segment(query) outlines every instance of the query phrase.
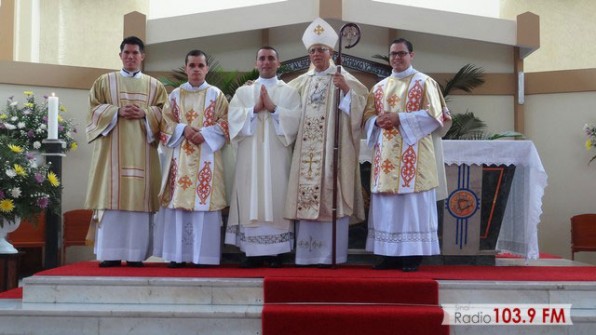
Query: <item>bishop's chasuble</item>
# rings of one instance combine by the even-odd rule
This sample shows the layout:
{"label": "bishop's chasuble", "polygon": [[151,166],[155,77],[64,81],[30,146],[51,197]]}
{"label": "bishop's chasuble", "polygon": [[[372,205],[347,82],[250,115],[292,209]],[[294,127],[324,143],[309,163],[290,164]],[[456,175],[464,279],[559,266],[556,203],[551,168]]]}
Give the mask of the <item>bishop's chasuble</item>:
{"label": "bishop's chasuble", "polygon": [[[333,156],[335,117],[337,111],[336,98],[336,89],[332,79],[336,71],[336,66],[330,66],[325,72],[317,73],[313,69],[288,83],[297,89],[301,95],[302,117],[294,150],[285,210],[286,218],[299,220],[297,240],[296,264],[330,264],[332,251],[331,246],[332,194],[334,185],[338,187],[338,198],[337,217],[342,233],[338,233],[338,249],[337,263],[344,261],[347,256],[347,225],[351,217],[356,221],[363,221],[364,213],[358,159],[362,114],[366,103],[367,89],[357,79],[342,68],[341,72],[344,76],[350,88],[348,94],[342,98],[340,107],[339,142],[338,181],[333,182]],[[301,236],[307,226],[312,226],[312,233]],[[323,230],[328,231],[319,235]],[[347,106],[343,105],[348,100]]]}
{"label": "bishop's chasuble", "polygon": [[[197,264],[218,264],[220,259],[221,211],[226,206],[223,163],[220,150],[229,140],[227,115],[228,111],[228,104],[224,94],[219,89],[205,82],[199,87],[193,87],[187,82],[170,93],[170,99],[164,108],[161,137],[161,142],[166,148],[164,167],[160,197],[162,208],[156,219],[154,254],[169,261],[180,262],[191,262]],[[198,146],[192,143],[183,136],[186,125],[198,129],[206,140]]]}
{"label": "bishop's chasuble", "polygon": [[[231,101],[229,112],[230,136],[237,150],[235,177],[231,200],[230,211],[226,231],[226,243],[238,246],[248,256],[275,255],[291,251],[293,246],[293,222],[283,217],[284,208],[292,156],[292,150],[300,121],[300,97],[297,91],[284,82],[275,77],[269,79],[259,78],[253,85],[240,87]],[[262,85],[265,86],[272,101],[277,106],[273,114],[268,111],[254,112],[253,108],[258,100]]]}
{"label": "bishop's chasuble", "polygon": [[[371,89],[363,120],[366,125],[368,145],[374,148],[371,176],[371,207],[369,215],[369,232],[367,240],[367,250],[386,256],[430,255],[439,253],[437,232],[436,195],[435,189],[440,185],[439,179],[445,179],[442,158],[442,147],[434,145],[433,134],[448,129],[450,124],[450,117],[438,84],[431,78],[411,67],[406,71],[394,74],[378,83]],[[398,113],[401,123],[399,127],[388,130],[375,126],[376,116],[385,113]],[[440,139],[434,141],[440,143]]]}
{"label": "bishop's chasuble", "polygon": [[[161,83],[155,79],[142,73],[130,74],[123,71],[105,74],[96,80],[90,92],[90,111],[87,117],[86,133],[88,142],[93,144],[89,178],[85,207],[95,210],[94,221],[99,224],[96,234],[95,252],[98,260],[118,260],[141,261],[148,257],[151,234],[152,213],[157,211],[159,207],[158,199],[160,168],[157,150],[159,127],[162,117],[161,110],[167,99],[167,92]],[[134,104],[143,109],[146,115],[144,119],[129,120],[118,117],[118,108],[128,104]],[[90,230],[89,236],[93,237],[94,233]]]}

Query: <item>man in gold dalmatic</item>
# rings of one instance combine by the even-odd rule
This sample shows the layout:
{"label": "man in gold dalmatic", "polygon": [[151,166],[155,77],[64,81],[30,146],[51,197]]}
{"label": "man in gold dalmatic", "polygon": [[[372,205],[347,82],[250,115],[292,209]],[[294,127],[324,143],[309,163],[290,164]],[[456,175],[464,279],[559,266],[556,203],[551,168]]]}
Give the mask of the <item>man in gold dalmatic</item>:
{"label": "man in gold dalmatic", "polygon": [[157,216],[154,243],[154,255],[161,257],[170,262],[169,267],[183,267],[185,262],[197,265],[217,265],[220,261],[221,229],[222,221],[221,210],[226,207],[223,162],[221,150],[229,140],[228,119],[228,103],[222,91],[205,80],[209,67],[206,54],[200,50],[190,50],[185,57],[185,71],[189,80],[170,93],[169,100],[163,110],[162,135],[161,141],[165,149],[164,172],[160,197],[162,209]]}
{"label": "man in gold dalmatic", "polygon": [[126,260],[129,266],[142,266],[143,262],[150,254],[150,247],[152,235],[152,216],[159,208],[157,195],[159,190],[160,170],[157,148],[159,137],[159,128],[162,117],[162,108],[167,98],[167,92],[159,81],[141,72],[141,64],[144,58],[144,44],[139,38],[132,36],[124,39],[120,46],[120,57],[124,66],[121,71],[104,74],[96,80],[90,91],[90,109],[87,119],[86,133],[88,142],[93,144],[92,156],[85,207],[95,211],[94,215],[97,225],[95,251],[100,267],[121,266],[121,260]]}
{"label": "man in gold dalmatic", "polygon": [[404,39],[397,39],[390,45],[389,56],[393,70],[391,75],[375,85],[370,92],[363,120],[369,147],[374,148],[371,178],[371,204],[368,221],[367,250],[383,256],[382,261],[373,268],[378,269],[400,268],[404,271],[416,271],[424,255],[440,254],[437,232],[438,226],[436,201],[446,197],[445,182],[440,136],[449,129],[451,119],[439,86],[432,78],[414,69],[411,65],[414,54],[412,43]]}
{"label": "man in gold dalmatic", "polygon": [[[302,115],[294,150],[285,210],[285,218],[298,220],[296,243],[296,264],[326,266],[332,263],[332,198],[333,186],[338,188],[336,263],[343,263],[347,261],[348,242],[348,227],[351,217],[361,221],[364,217],[358,158],[362,114],[366,103],[367,89],[357,79],[341,67],[341,71],[332,63],[331,58],[338,36],[330,25],[318,17],[307,28],[303,36],[303,43],[308,51],[312,67],[308,72],[291,81],[289,85],[297,89],[301,97]],[[333,155],[335,120],[337,109],[336,88],[340,88],[339,145],[338,180],[333,181]]]}

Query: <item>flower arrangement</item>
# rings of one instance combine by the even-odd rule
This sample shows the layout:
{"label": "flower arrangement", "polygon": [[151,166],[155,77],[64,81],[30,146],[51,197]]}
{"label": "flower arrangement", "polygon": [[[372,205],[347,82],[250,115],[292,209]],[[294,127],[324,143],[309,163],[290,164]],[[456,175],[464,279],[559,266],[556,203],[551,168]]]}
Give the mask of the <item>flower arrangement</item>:
{"label": "flower arrangement", "polygon": [[[48,110],[47,95],[44,102],[40,104],[35,99],[33,91],[24,91],[25,101],[20,107],[18,101],[11,96],[7,101],[5,110],[0,113],[0,134],[4,134],[16,140],[18,145],[25,147],[29,150],[36,150],[43,151],[42,141],[47,138],[48,132]],[[72,136],[76,133],[76,128],[72,119],[65,118],[62,114],[66,113],[66,108],[60,104],[58,116],[58,138],[66,142],[64,151],[77,150],[77,143]]]}
{"label": "flower arrangement", "polygon": [[59,210],[60,193],[62,187],[58,178],[54,173],[50,171],[48,165],[38,165],[33,156],[25,151],[24,147],[18,145],[14,139],[4,135],[0,135],[0,225],[15,222],[15,218],[19,217],[35,223],[38,214],[48,208],[55,211]]}
{"label": "flower arrangement", "polygon": [[[586,151],[587,149],[589,151],[592,147],[596,147],[596,126],[585,124],[584,127],[584,131],[587,137],[587,139],[585,143]],[[596,159],[596,155],[592,157],[588,163],[589,164]]]}

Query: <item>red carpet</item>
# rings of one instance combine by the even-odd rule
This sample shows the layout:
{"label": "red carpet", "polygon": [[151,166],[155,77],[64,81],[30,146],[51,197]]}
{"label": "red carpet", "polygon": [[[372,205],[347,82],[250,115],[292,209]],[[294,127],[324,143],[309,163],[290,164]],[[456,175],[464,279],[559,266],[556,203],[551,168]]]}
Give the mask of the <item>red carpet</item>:
{"label": "red carpet", "polygon": [[255,269],[242,269],[233,264],[210,268],[191,268],[171,269],[167,268],[165,263],[146,263],[145,268],[131,268],[127,267],[115,268],[99,268],[96,261],[90,261],[72,264],[40,272],[35,275],[58,276],[119,276],[142,277],[237,277],[262,278],[271,276],[290,277],[360,277],[424,279],[443,280],[491,280],[514,281],[596,281],[596,266],[576,266],[572,267],[558,266],[473,266],[448,265],[422,266],[418,272],[407,273],[397,270],[387,270],[383,271],[373,270],[369,266],[355,265],[340,266],[336,269],[325,269],[298,267],[287,267],[276,269],[265,268]]}
{"label": "red carpet", "polygon": [[262,315],[263,335],[278,334],[420,334],[449,334],[449,326],[442,326],[443,313],[438,304],[438,285],[436,281],[427,279],[405,279],[366,277],[292,277],[266,276],[264,282],[265,302]]}
{"label": "red carpet", "polygon": [[303,335],[321,334],[328,335],[361,335],[365,334],[384,335],[449,335],[449,327],[440,325],[443,318],[443,313],[440,307],[432,306],[375,305],[339,305],[265,304],[263,311],[263,335],[276,335],[280,334]]}
{"label": "red carpet", "polygon": [[0,293],[0,299],[22,299],[22,289],[20,286],[19,288],[15,288],[7,291],[1,292]]}
{"label": "red carpet", "polygon": [[382,278],[322,277],[283,277],[267,276],[264,282],[265,303],[366,303],[389,304],[408,304],[412,303],[434,305],[438,304],[438,284],[435,280],[423,279],[406,279]]}

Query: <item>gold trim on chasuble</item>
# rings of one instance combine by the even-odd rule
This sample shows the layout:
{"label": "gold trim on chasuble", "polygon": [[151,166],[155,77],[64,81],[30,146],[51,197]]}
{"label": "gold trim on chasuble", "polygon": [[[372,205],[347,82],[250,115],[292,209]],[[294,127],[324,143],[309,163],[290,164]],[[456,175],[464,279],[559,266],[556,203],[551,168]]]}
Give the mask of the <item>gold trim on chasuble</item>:
{"label": "gold trim on chasuble", "polygon": [[314,76],[309,85],[306,101],[306,111],[303,123],[302,142],[299,166],[299,178],[297,202],[297,217],[303,219],[318,219],[321,202],[321,190],[323,174],[323,166],[326,144],[326,140],[325,133],[327,125],[327,109],[328,97],[331,84],[331,76]]}

